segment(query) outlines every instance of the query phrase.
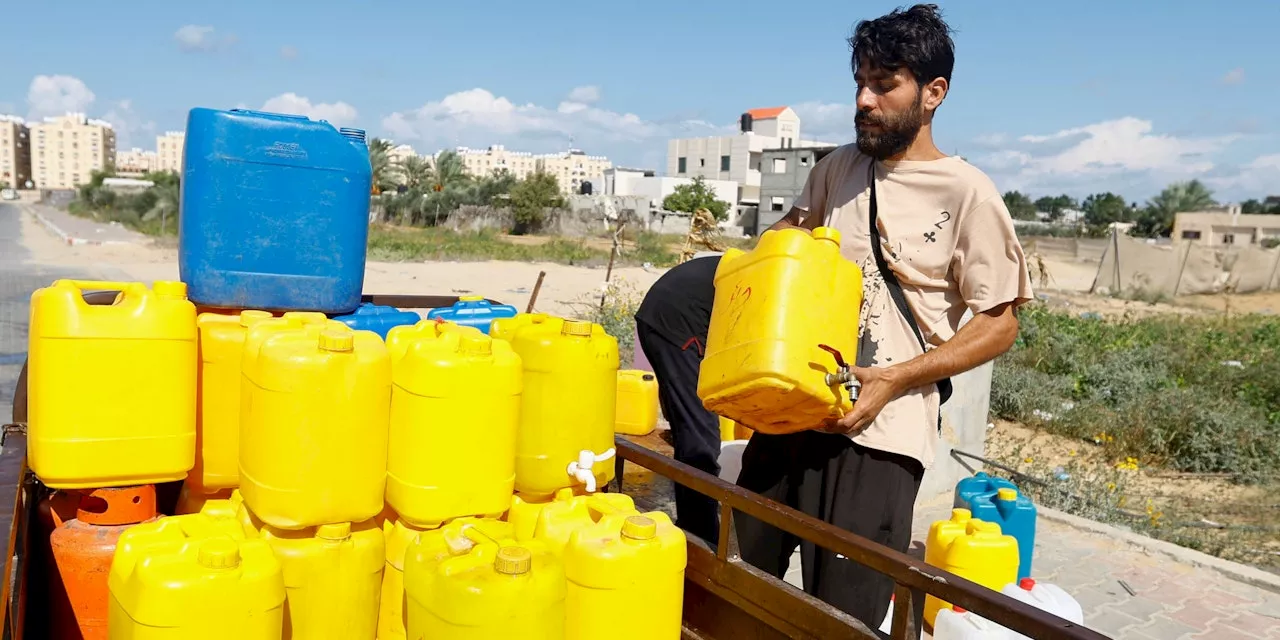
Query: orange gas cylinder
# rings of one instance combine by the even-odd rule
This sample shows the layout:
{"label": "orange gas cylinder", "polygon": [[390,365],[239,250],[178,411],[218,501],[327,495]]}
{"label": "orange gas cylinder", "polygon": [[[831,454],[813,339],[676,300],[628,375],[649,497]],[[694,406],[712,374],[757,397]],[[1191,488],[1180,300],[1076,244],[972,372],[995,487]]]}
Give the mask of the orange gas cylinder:
{"label": "orange gas cylinder", "polygon": [[67,639],[108,640],[107,622],[109,597],[108,576],[117,541],[122,532],[136,524],[156,518],[156,494],[154,484],[129,487],[82,490],[75,518],[64,522],[54,530],[49,539],[55,571],[50,572],[49,597],[49,637],[55,640]]}

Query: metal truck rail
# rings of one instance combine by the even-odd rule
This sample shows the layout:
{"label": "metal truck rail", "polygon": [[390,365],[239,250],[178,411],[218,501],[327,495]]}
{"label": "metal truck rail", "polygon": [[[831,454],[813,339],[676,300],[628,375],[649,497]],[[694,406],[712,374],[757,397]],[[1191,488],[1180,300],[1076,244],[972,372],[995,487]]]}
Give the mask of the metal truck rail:
{"label": "metal truck rail", "polygon": [[[918,619],[926,593],[961,606],[1036,640],[1107,640],[1105,636],[1042,611],[762,497],[619,437],[617,487],[621,488],[625,462],[635,464],[718,501],[720,508],[720,530],[714,551],[698,538],[689,536],[683,615],[683,638],[689,640],[765,640],[789,638],[821,640],[874,639],[886,637],[839,610],[746,563],[740,558],[733,528],[733,513],[742,512],[888,576],[896,582],[891,638],[901,640],[919,638]],[[0,640],[25,640],[27,612],[48,611],[39,591],[31,586],[41,582],[34,559],[37,503],[46,491],[26,466],[26,367],[24,363],[14,395],[13,424],[6,426],[0,439],[0,491],[9,506],[0,508],[0,529],[9,533],[0,614]],[[418,309],[453,305],[456,296],[374,295],[363,298],[366,302]],[[84,295],[89,304],[111,304],[116,292],[94,292]]]}

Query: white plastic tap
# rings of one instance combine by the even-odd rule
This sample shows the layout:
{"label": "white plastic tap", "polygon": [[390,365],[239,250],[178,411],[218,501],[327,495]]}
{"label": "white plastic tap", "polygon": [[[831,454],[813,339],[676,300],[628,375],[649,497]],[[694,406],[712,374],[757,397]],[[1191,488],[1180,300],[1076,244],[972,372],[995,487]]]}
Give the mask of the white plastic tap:
{"label": "white plastic tap", "polygon": [[567,473],[580,483],[584,484],[587,492],[592,493],[596,491],[596,480],[593,470],[594,464],[612,458],[615,454],[615,449],[611,448],[601,454],[595,454],[589,450],[580,451],[578,459],[568,465]]}

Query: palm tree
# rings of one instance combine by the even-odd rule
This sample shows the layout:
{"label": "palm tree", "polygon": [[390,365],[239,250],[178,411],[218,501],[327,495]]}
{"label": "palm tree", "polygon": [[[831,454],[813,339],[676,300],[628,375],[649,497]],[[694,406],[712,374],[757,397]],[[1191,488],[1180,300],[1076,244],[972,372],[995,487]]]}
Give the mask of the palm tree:
{"label": "palm tree", "polygon": [[421,207],[416,213],[424,219],[430,216],[432,224],[438,223],[441,217],[448,214],[465,201],[468,188],[472,180],[465,167],[460,156],[455,151],[447,150],[437,154],[431,170],[426,197],[421,200]]}
{"label": "palm tree", "polygon": [[414,155],[405,157],[394,164],[393,171],[403,185],[409,190],[426,191],[432,176],[433,169],[429,161],[421,156]]}
{"label": "palm tree", "polygon": [[1150,200],[1138,218],[1135,228],[1137,234],[1151,237],[1168,236],[1172,231],[1175,218],[1177,213],[1206,210],[1217,205],[1210,190],[1198,180],[1174,183],[1165,188],[1162,192]]}
{"label": "palm tree", "polygon": [[384,139],[373,138],[368,145],[370,162],[372,171],[372,191],[375,196],[387,190],[394,190],[393,169],[390,153],[392,146],[390,142]]}

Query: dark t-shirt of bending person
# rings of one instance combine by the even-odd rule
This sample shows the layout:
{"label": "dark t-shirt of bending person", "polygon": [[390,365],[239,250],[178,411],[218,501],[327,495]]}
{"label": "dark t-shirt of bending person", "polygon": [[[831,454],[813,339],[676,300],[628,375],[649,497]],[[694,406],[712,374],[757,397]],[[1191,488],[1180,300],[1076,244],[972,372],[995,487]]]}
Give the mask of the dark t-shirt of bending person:
{"label": "dark t-shirt of bending person", "polygon": [[676,266],[660,277],[650,289],[636,313],[635,317],[678,346],[684,346],[692,337],[697,339],[697,350],[700,356],[704,352],[715,292],[713,280],[721,256],[709,256],[694,259]]}

